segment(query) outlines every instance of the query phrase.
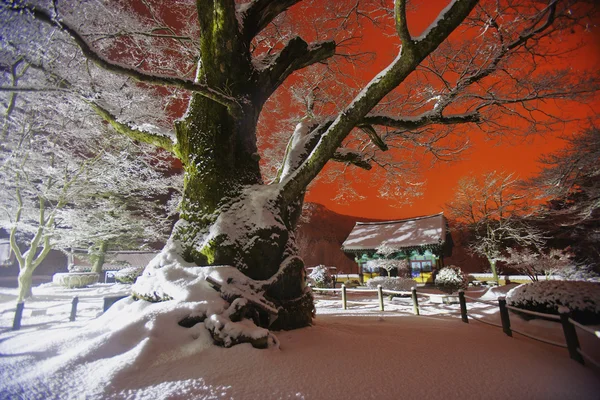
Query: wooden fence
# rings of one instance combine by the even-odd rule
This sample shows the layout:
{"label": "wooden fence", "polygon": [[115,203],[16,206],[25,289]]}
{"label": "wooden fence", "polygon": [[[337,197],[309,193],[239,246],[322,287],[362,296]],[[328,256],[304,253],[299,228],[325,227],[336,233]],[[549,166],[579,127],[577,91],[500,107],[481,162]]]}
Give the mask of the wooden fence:
{"label": "wooden fence", "polygon": [[[21,324],[23,313],[25,306],[25,302],[19,302],[16,306],[12,330],[18,330],[21,328]],[[123,298],[128,297],[127,295],[122,295],[120,296],[113,296],[103,297],[103,312],[104,312],[117,301]],[[69,321],[75,321],[77,314],[77,309],[79,301],[79,296],[74,296],[71,301],[71,309],[69,319]]]}
{"label": "wooden fence", "polygon": [[[469,323],[469,317],[483,323],[501,328],[507,336],[512,337],[513,332],[544,343],[568,349],[571,358],[582,364],[589,363],[600,369],[600,363],[591,356],[581,350],[577,333],[576,327],[600,340],[600,332],[589,328],[573,320],[570,316],[570,310],[566,307],[559,307],[559,315],[548,314],[531,311],[507,305],[505,297],[499,297],[497,302],[478,299],[465,295],[464,290],[459,290],[458,295],[461,320],[465,323]],[[509,310],[545,319],[561,322],[565,343],[557,342],[538,337],[526,332],[511,327]],[[385,311],[383,294],[411,296],[414,315],[420,315],[418,299],[418,295],[438,298],[440,294],[418,293],[415,286],[410,291],[395,291],[382,289],[381,284],[375,289],[349,289],[342,285],[340,289],[320,288],[312,287],[312,291],[327,292],[341,292],[342,298],[342,307],[345,311],[348,307],[347,293],[377,293],[379,307],[379,311]],[[468,312],[466,299],[477,302],[485,303],[499,307],[501,324],[481,319]],[[456,297],[451,295],[441,295],[442,299]]]}

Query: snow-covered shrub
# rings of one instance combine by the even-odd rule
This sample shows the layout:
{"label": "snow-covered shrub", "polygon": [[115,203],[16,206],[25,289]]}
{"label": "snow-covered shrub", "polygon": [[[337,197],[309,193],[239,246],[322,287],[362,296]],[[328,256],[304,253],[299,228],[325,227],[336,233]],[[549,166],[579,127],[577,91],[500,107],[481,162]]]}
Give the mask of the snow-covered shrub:
{"label": "snow-covered shrub", "polygon": [[307,277],[314,286],[318,288],[331,288],[333,285],[333,278],[328,268],[324,265],[320,265],[313,268],[313,269]]}
{"label": "snow-covered shrub", "polygon": [[579,281],[600,282],[600,276],[595,272],[591,266],[577,266],[573,265],[564,269],[559,272],[559,274],[564,280],[575,281]]}
{"label": "snow-covered shrub", "polygon": [[392,277],[376,277],[367,281],[367,287],[372,288],[376,288],[381,285],[383,289],[389,290],[400,291],[410,291],[412,287],[416,286],[417,282],[412,279],[408,278]]}
{"label": "snow-covered shrub", "polygon": [[445,292],[450,293],[456,292],[460,289],[466,289],[468,286],[468,278],[462,271],[459,267],[453,266],[449,266],[441,269],[437,274],[435,280],[435,284],[437,288]]}
{"label": "snow-covered shrub", "polygon": [[70,272],[68,273],[58,273],[54,274],[52,280],[54,284],[60,285],[69,288],[80,288],[85,287],[89,285],[97,283],[99,279],[99,274],[95,273],[84,273]]}
{"label": "snow-covered shrub", "polygon": [[134,283],[139,276],[143,273],[145,267],[128,267],[122,269],[115,273],[114,277],[117,282],[126,284],[130,284]]}
{"label": "snow-covered shrub", "polygon": [[542,252],[534,252],[529,249],[518,250],[509,247],[507,250],[508,256],[499,259],[520,272],[530,277],[531,281],[537,281],[539,275],[545,275],[547,280],[552,275],[572,266],[573,264],[570,258],[572,254],[565,250],[551,249],[546,253]]}
{"label": "snow-covered shrub", "polygon": [[506,298],[509,305],[520,308],[533,311],[551,314],[558,314],[558,306],[564,306],[570,309],[572,314],[573,319],[579,322],[589,324],[600,324],[600,283],[596,282],[548,280],[550,281],[540,281],[524,284],[511,289],[507,294]]}

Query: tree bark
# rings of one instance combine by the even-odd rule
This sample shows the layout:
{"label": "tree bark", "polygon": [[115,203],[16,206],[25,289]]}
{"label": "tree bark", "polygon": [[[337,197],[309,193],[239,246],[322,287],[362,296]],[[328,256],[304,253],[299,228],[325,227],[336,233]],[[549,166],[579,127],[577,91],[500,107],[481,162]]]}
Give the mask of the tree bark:
{"label": "tree bark", "polygon": [[93,254],[93,264],[91,272],[101,274],[103,265],[105,261],[106,252],[108,247],[108,241],[101,241],[99,245],[97,250],[97,254]]}
{"label": "tree bark", "polygon": [[32,297],[32,289],[31,291],[32,283],[32,279],[33,269],[29,264],[23,268],[21,268],[18,277],[18,292],[17,303],[23,302],[24,300]]}

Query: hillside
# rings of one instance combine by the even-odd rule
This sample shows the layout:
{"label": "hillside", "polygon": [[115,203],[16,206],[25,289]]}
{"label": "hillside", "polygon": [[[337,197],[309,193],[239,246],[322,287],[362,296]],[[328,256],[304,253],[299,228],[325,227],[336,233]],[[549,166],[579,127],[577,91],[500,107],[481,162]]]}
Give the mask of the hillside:
{"label": "hillside", "polygon": [[347,255],[341,250],[341,246],[357,221],[372,221],[364,218],[338,214],[317,203],[305,203],[302,216],[297,229],[296,235],[301,257],[303,258],[307,267],[323,264],[329,266],[335,266],[340,273],[358,273],[356,264],[351,255]]}

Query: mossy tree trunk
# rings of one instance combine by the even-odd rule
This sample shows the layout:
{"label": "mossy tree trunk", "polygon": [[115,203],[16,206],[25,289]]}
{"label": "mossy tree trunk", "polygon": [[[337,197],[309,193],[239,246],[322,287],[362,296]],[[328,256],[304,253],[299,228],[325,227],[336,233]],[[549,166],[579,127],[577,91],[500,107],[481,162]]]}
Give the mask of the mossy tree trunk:
{"label": "mossy tree trunk", "polygon": [[108,247],[108,241],[101,241],[92,251],[91,257],[92,265],[91,272],[101,274],[102,270],[105,260],[106,254]]}

